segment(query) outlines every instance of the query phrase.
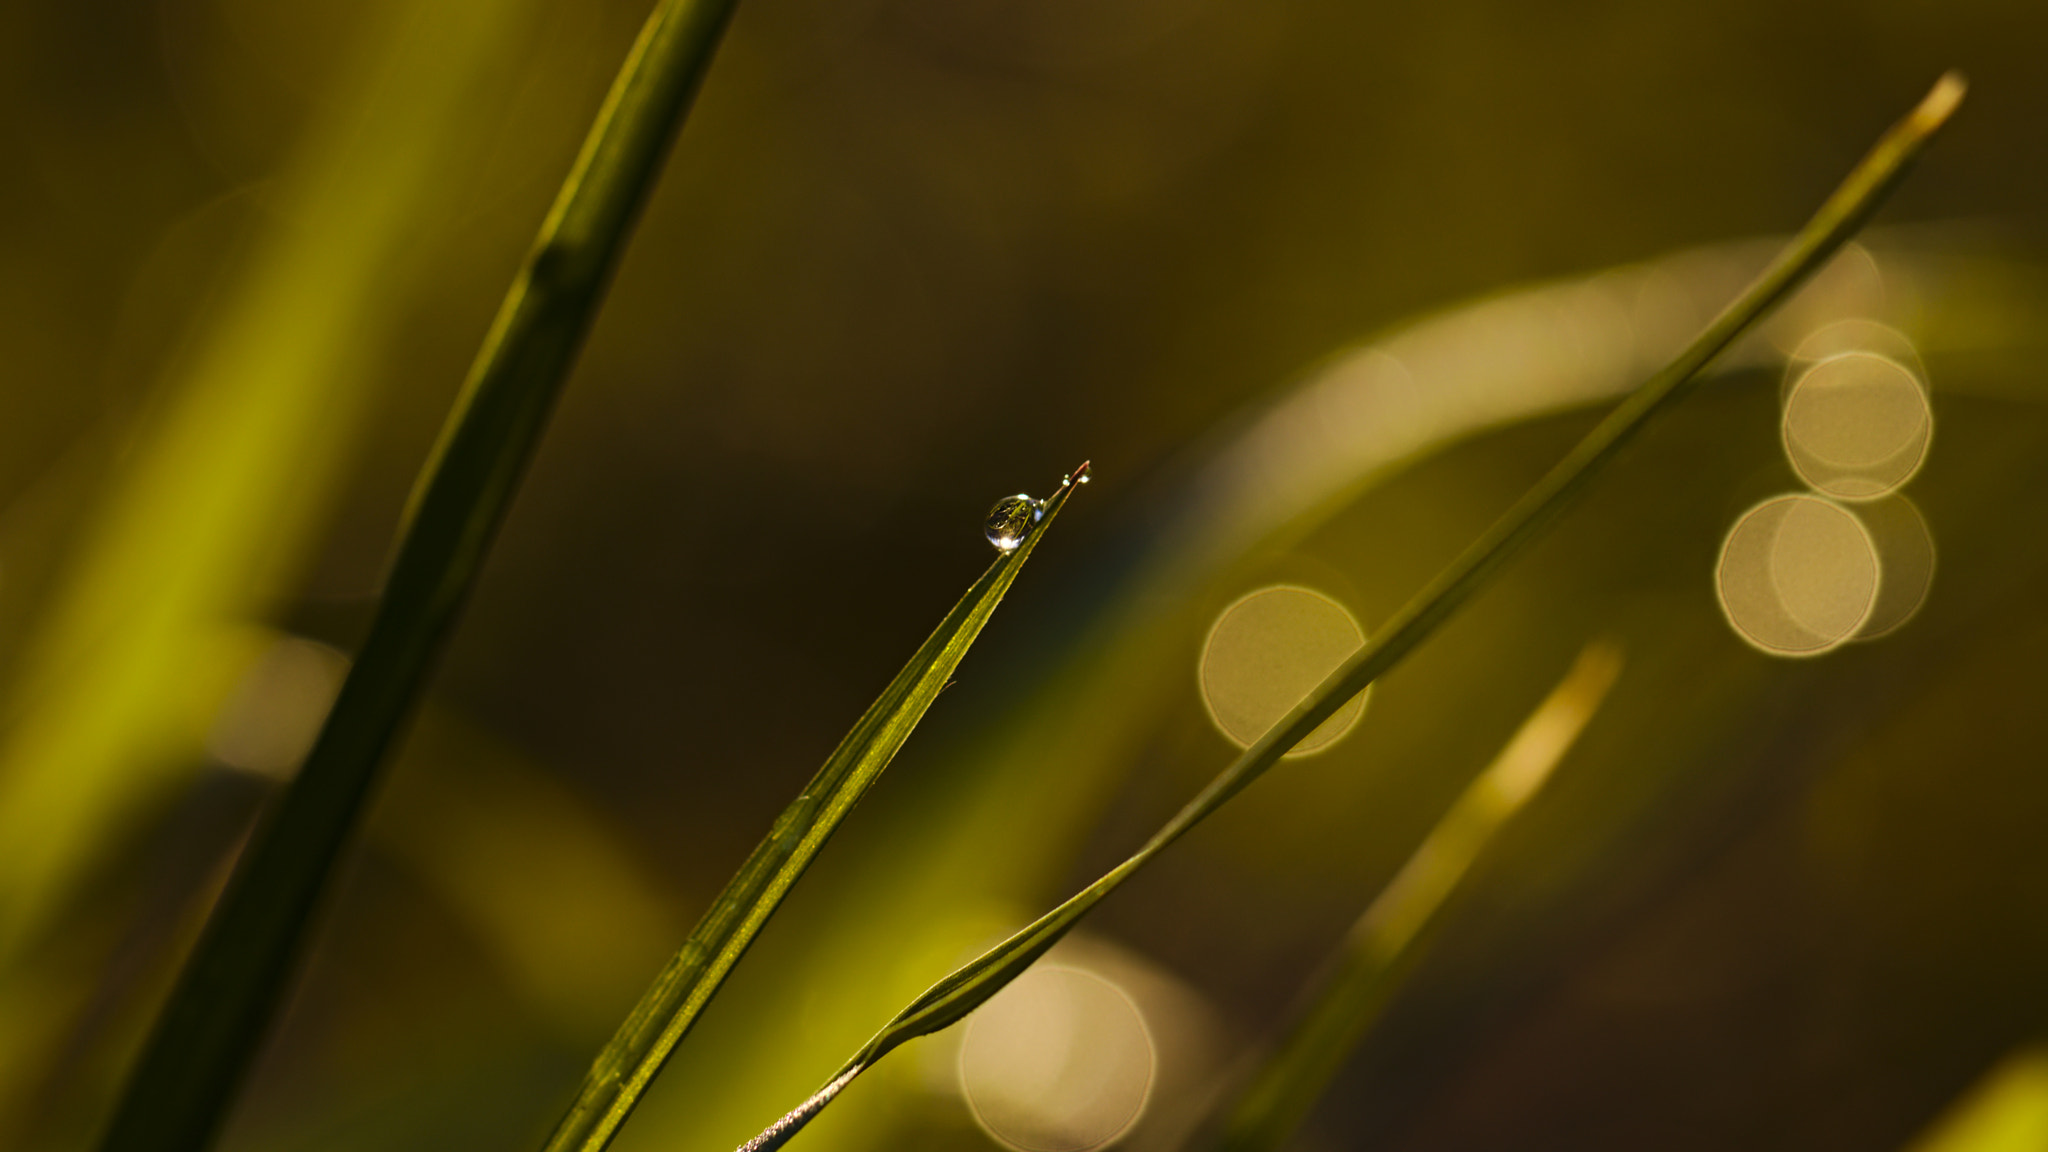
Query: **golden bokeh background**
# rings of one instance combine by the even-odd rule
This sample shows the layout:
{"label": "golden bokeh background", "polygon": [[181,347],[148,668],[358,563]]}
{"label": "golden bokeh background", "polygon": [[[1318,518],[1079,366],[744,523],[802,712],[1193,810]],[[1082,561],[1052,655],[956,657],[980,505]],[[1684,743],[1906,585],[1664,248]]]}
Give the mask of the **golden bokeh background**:
{"label": "golden bokeh background", "polygon": [[[1476,868],[1433,950],[1317,1112],[1300,1148],[1906,1149],[2048,1029],[2048,429],[2048,11],[2026,3],[1352,4],[1328,0],[745,0],[480,585],[323,919],[304,977],[221,1146],[235,1152],[535,1147],[615,1023],[771,820],[991,555],[979,525],[997,496],[1046,490],[1084,458],[1099,481],[1080,493],[917,736],[759,943],[623,1135],[620,1149],[729,1149],[810,1092],[891,1011],[969,953],[1117,862],[1234,753],[1203,712],[1195,663],[1217,613],[1270,584],[1315,587],[1373,631],[1758,265],[1944,67],[1970,74],[1971,98],[1866,239],[1621,462],[1551,536],[1386,682],[1342,742],[1280,767],[1091,917],[1092,946],[1122,957],[1162,1055],[1132,1147],[1170,1147],[1446,808],[1595,636],[1627,653],[1613,693],[1546,787]],[[116,0],[0,11],[0,1148],[85,1149],[234,849],[364,628],[410,482],[646,5],[525,0]],[[1879,333],[1849,347],[1924,371],[1934,430],[1900,513],[1935,549],[1876,592],[1890,630],[1809,659],[1779,660],[1743,642],[1716,601],[1716,557],[1743,511],[1803,487],[1779,434],[1801,341],[1846,319]],[[912,1050],[851,1088],[800,1148],[992,1148],[952,1079]]]}

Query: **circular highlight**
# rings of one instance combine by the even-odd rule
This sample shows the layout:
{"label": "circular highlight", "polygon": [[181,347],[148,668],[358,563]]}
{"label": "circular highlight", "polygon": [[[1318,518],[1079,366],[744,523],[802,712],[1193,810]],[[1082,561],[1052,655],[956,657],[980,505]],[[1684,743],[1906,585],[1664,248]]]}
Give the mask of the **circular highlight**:
{"label": "circular highlight", "polygon": [[1889,356],[1860,351],[1832,356],[1813,365],[1795,381],[1785,399],[1781,431],[1786,454],[1802,480],[1817,491],[1842,500],[1872,500],[1900,488],[1921,468],[1930,444],[1933,421],[1926,388],[1913,370]]}
{"label": "circular highlight", "polygon": [[1936,549],[1931,530],[1915,505],[1905,495],[1896,494],[1856,506],[1857,515],[1875,542],[1882,575],[1875,604],[1869,617],[1854,638],[1859,641],[1874,640],[1896,631],[1916,615],[1929,595],[1936,567]]}
{"label": "circular highlight", "polygon": [[349,669],[349,658],[330,646],[287,635],[275,641],[242,678],[216,718],[206,742],[207,751],[225,767],[284,780],[292,776],[314,742]]}
{"label": "circular highlight", "polygon": [[[1218,729],[1233,743],[1246,748],[1263,736],[1334,670],[1365,645],[1365,633],[1351,613],[1331,597],[1304,587],[1277,585],[1251,592],[1226,608],[1210,628],[1199,663],[1199,683],[1205,708]],[[1370,688],[1348,702],[1286,754],[1290,757],[1309,755],[1329,747],[1353,728],[1363,711]]]}
{"label": "circular highlight", "polygon": [[1745,640],[1766,653],[1783,656],[1816,656],[1856,637],[1872,616],[1878,601],[1880,562],[1875,540],[1859,519],[1846,508],[1816,496],[1799,494],[1777,497],[1753,507],[1740,518],[1724,542],[1716,570],[1716,596],[1730,624]]}
{"label": "circular highlight", "polygon": [[1874,255],[1860,243],[1849,242],[1763,325],[1762,331],[1780,353],[1791,354],[1811,333],[1841,319],[1883,315],[1887,296],[1884,273]]}
{"label": "circular highlight", "polygon": [[1923,382],[1929,377],[1917,346],[1911,338],[1895,327],[1868,318],[1849,318],[1825,325],[1809,333],[1788,356],[1788,370],[1783,391],[1789,393],[1790,385],[1814,363],[1847,353],[1866,352],[1888,357],[1906,366]]}
{"label": "circular highlight", "polygon": [[969,1017],[957,1064],[962,1094],[977,1121],[995,1140],[1021,1152],[1080,1152],[1103,1147],[1127,1133],[1140,1118],[1156,1077],[1157,1055],[1149,1026],[1129,995],[1105,978],[1078,968],[1038,965],[1028,970]]}

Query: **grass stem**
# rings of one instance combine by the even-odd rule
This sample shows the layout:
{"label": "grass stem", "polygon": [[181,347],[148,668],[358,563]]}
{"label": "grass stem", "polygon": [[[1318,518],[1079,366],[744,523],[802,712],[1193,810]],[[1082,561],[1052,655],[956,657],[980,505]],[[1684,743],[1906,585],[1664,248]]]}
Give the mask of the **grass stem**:
{"label": "grass stem", "polygon": [[360,817],[389,746],[410,714],[469,593],[638,216],[729,19],[736,0],[662,0],[643,28],[487,336],[408,508],[387,586],[360,652],[306,761],[254,834],[143,1049],[100,1145],[104,1152],[201,1152],[216,1135],[284,995],[317,905]]}

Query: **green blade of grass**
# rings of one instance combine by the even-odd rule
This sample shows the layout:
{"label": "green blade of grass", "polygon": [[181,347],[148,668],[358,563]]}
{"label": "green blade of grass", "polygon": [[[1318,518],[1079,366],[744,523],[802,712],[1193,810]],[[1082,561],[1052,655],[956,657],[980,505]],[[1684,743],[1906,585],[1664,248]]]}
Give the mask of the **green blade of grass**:
{"label": "green blade of grass", "polygon": [[410,504],[384,597],[333,710],[298,774],[253,836],[140,1056],[100,1146],[107,1152],[198,1152],[211,1143],[275,1013],[320,896],[357,823],[388,746],[407,717],[479,570],[628,236],[713,54],[736,0],[661,0],[643,28],[488,334]]}
{"label": "green blade of grass", "polygon": [[1624,400],[1492,526],[1395,615],[1379,634],[1218,775],[1130,858],[1000,944],[951,973],[909,1004],[835,1073],[819,1091],[741,1147],[740,1152],[771,1152],[796,1134],[857,1076],[900,1044],[959,1022],[1037,960],[1111,891],[1279,761],[1285,753],[1422,642],[1544,530],[1652,418],[1680,399],[1701,370],[1830,258],[1862,225],[1960,103],[1966,83],[1953,71],[1941,77],[1916,108],[1884,135],[1777,258],[1682,352]]}
{"label": "green blade of grass", "polygon": [[802,792],[785,810],[659,975],[593,1065],[574,1102],[546,1144],[547,1152],[598,1152],[606,1147],[702,1010],[833,832],[896,754],[941,691],[1058,512],[1088,472],[1085,462],[1044,503],[1042,515],[1015,548],[1002,554],[970,588],[846,736]]}
{"label": "green blade of grass", "polygon": [[1598,709],[1621,667],[1617,649],[1598,641],[1586,648],[1567,675],[1525,721],[1495,759],[1465,790],[1354,926],[1295,1026],[1248,1078],[1220,1128],[1222,1152],[1262,1152],[1279,1147],[1297,1129],[1421,953],[1450,895],[1498,832],[1538,790]]}

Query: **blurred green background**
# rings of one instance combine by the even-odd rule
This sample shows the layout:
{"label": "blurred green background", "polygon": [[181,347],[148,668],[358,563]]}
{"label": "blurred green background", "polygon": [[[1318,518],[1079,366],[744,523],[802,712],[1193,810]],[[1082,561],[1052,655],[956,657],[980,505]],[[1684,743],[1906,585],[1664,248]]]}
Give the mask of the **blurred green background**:
{"label": "blurred green background", "polygon": [[[1972,76],[1970,102],[1888,208],[1870,248],[1883,288],[1835,305],[1908,331],[1926,362],[1938,431],[1913,495],[1941,561],[1926,609],[1895,636],[1803,662],[1766,658],[1735,637],[1713,600],[1716,550],[1744,507],[1798,485],[1777,442],[1778,362],[1750,353],[1662,424],[1541,547],[1380,688],[1345,742],[1278,770],[1099,911],[1090,945],[1173,994],[1158,1098],[1132,1139],[1163,1144],[1236,1055],[1270,1030],[1322,955],[1592,636],[1617,637],[1629,661],[1606,709],[1458,903],[1440,945],[1320,1110],[1305,1147],[1902,1149],[2048,1019],[2048,605],[2047,272],[2039,243],[2048,197],[2048,12],[2028,4],[1358,5],[1316,0],[747,0],[731,31],[424,712],[332,901],[303,983],[223,1146],[241,1150],[532,1147],[614,1024],[755,840],[989,556],[977,525],[996,496],[1045,489],[1085,457],[1097,470],[918,736],[785,909],[624,1135],[621,1148],[730,1148],[805,1094],[898,1005],[982,942],[1116,862],[1232,754],[1203,714],[1193,667],[1209,619],[1244,592],[1276,581],[1316,586],[1374,628],[1591,424],[1591,400],[1651,363],[1642,332],[1582,325],[1560,341],[1493,329],[1556,322],[1552,296],[1517,297],[1403,357],[1436,424],[1378,456],[1305,446],[1351,463],[1290,504],[1285,469],[1233,454],[1329,355],[1416,317],[1514,287],[1790,230],[1946,66]],[[224,866],[366,618],[404,497],[487,323],[645,10],[639,3],[124,1],[0,7],[0,817],[0,1147],[84,1148]],[[803,1139],[810,1148],[987,1147],[929,1042],[863,1082]],[[1682,295],[1737,288],[1696,257],[1657,266]]]}

